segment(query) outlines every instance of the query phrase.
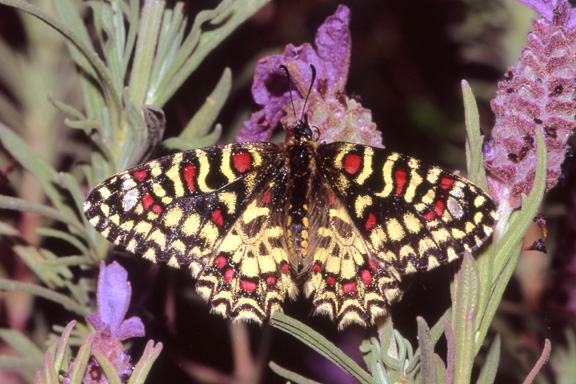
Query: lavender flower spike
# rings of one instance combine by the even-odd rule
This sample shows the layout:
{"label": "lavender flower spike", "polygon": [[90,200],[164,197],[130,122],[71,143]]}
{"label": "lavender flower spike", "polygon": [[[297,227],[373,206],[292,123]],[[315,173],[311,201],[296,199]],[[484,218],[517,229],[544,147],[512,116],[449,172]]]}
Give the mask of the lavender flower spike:
{"label": "lavender flower spike", "polygon": [[[304,102],[311,80],[311,64],[317,68],[317,78],[309,98],[306,112],[311,126],[316,127],[322,141],[348,141],[381,147],[381,135],[372,121],[371,112],[363,107],[355,100],[346,96],[344,88],[346,84],[350,59],[351,43],[349,28],[350,10],[346,6],[340,5],[333,16],[330,16],[318,30],[315,39],[316,51],[308,42],[298,47],[289,44],[282,55],[274,55],[263,58],[257,64],[252,91],[254,99],[262,108],[254,114],[237,136],[237,141],[265,141],[269,139],[274,129],[279,125],[289,128],[295,126],[296,120],[300,118]],[[292,110],[288,83],[285,72],[279,66],[284,65],[289,69],[294,89],[292,93],[297,117]]]}
{"label": "lavender flower spike", "polygon": [[547,191],[556,184],[561,174],[561,167],[567,152],[567,141],[576,126],[574,119],[574,111],[576,107],[574,81],[576,77],[576,15],[567,0],[519,0],[541,14],[542,18],[533,22],[534,30],[529,33],[527,43],[514,68],[510,68],[503,80],[491,105],[496,117],[496,122],[490,138],[486,141],[483,148],[489,193],[500,203],[506,202],[509,207],[516,208],[521,205],[521,195],[530,193],[534,180],[536,167],[535,132],[540,131],[545,139],[548,152],[548,164],[546,185]]}
{"label": "lavender flower spike", "polygon": [[[144,336],[144,327],[140,318],[134,317],[124,320],[126,315],[131,296],[131,286],[127,279],[127,272],[115,261],[108,266],[102,261],[98,283],[97,294],[98,314],[90,315],[87,319],[96,331],[92,347],[92,353],[99,353],[107,358],[114,367],[119,378],[124,382],[129,378],[134,367],[130,362],[130,355],[125,351],[121,341],[128,338]],[[98,363],[94,359],[90,359],[82,382],[86,384],[105,384],[109,382],[105,375],[90,375],[99,369]]]}

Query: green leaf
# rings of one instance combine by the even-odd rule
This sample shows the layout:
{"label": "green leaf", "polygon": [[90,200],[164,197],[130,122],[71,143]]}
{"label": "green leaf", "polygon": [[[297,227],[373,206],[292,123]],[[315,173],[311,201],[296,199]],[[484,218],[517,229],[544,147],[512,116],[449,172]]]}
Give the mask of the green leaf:
{"label": "green leaf", "polygon": [[501,339],[498,333],[494,338],[487,355],[486,360],[482,366],[479,377],[476,384],[493,384],[495,380],[498,368],[500,357],[500,351]]}
{"label": "green leaf", "polygon": [[207,97],[205,102],[199,110],[187,125],[183,131],[179,136],[180,139],[187,140],[190,142],[194,142],[204,136],[209,132],[229,95],[232,81],[232,76],[230,68],[226,68],[223,73],[218,83],[212,93]]}
{"label": "green leaf", "polygon": [[95,358],[100,366],[102,368],[107,379],[109,384],[123,384],[114,366],[107,357],[95,348],[92,352],[92,354]]}
{"label": "green leaf", "polygon": [[436,364],[434,354],[434,345],[430,333],[430,329],[422,317],[418,316],[417,319],[418,333],[418,337],[421,354],[421,366],[420,370],[421,384],[437,384],[436,373]]}
{"label": "green leaf", "polygon": [[38,285],[27,283],[19,282],[12,280],[0,278],[0,291],[19,291],[47,299],[61,305],[66,309],[84,317],[89,315],[90,311],[77,302],[64,295]]}
{"label": "green leaf", "polygon": [[149,340],[146,345],[143,355],[135,366],[133,371],[127,384],[144,384],[147,376],[153,364],[159,355],[163,347],[162,343],[157,343],[155,347],[153,340]]}
{"label": "green leaf", "polygon": [[0,0],[0,4],[5,4],[21,10],[34,16],[41,20],[59,32],[73,44],[85,57],[97,75],[104,89],[105,94],[110,103],[107,103],[114,121],[120,116],[121,106],[122,105],[119,94],[115,92],[113,81],[105,65],[92,48],[86,39],[85,40],[66,24],[43,10],[22,0]]}
{"label": "green leaf", "polygon": [[465,252],[461,266],[459,271],[455,277],[454,284],[452,320],[452,327],[454,331],[455,351],[455,378],[454,383],[458,383],[465,384],[469,383],[473,367],[475,344],[475,334],[476,330],[474,318],[478,303],[478,289],[479,282],[478,271],[476,267],[475,260],[469,252]]}
{"label": "green leaf", "polygon": [[[195,70],[210,52],[214,49],[240,25],[265,5],[270,0],[226,0],[221,2],[214,11],[202,11],[197,15],[189,35],[185,40],[170,66],[165,75],[153,88],[157,91],[147,103],[162,107],[167,101]],[[203,24],[210,19],[210,24],[200,33]]]}
{"label": "green leaf", "polygon": [[95,334],[89,334],[85,339],[78,352],[72,372],[70,372],[70,384],[82,384],[82,380],[85,372],[87,368],[88,361],[90,357],[90,353],[95,336]]}
{"label": "green leaf", "polygon": [[84,254],[89,254],[89,252],[85,245],[75,237],[65,232],[59,230],[48,228],[37,228],[36,232],[42,236],[57,238],[65,241],[74,246]]}
{"label": "green leaf", "polygon": [[64,214],[53,208],[14,197],[0,195],[0,208],[22,211],[34,212],[39,214],[67,224],[74,228],[80,232],[85,233],[85,228],[74,218]]}
{"label": "green leaf", "polygon": [[58,347],[56,351],[55,356],[54,368],[57,372],[63,368],[63,364],[68,353],[70,335],[76,325],[76,321],[72,320],[66,327],[62,333],[61,337],[58,344]]}
{"label": "green leaf", "polygon": [[44,352],[40,349],[33,343],[23,334],[19,331],[12,329],[0,328],[0,337],[4,342],[12,347],[20,356],[24,357],[29,360],[33,361],[41,367],[44,356]]}
{"label": "green leaf", "polygon": [[361,383],[374,383],[369,374],[365,371],[355,362],[341,351],[332,343],[320,334],[304,324],[297,321],[279,312],[275,312],[271,318],[270,323],[273,326],[291,335],[307,345],[334,363]]}
{"label": "green leaf", "polygon": [[13,237],[21,237],[21,234],[19,230],[8,224],[2,221],[0,221],[0,235],[8,236]]}
{"label": "green leaf", "polygon": [[33,270],[36,276],[51,289],[60,288],[64,287],[64,281],[52,268],[48,268],[44,265],[45,257],[35,247],[31,246],[17,245],[13,247],[14,252],[19,256],[21,260],[25,262],[29,268]]}
{"label": "green leaf", "polygon": [[160,26],[162,21],[165,3],[164,1],[148,1],[144,3],[141,15],[140,26],[133,63],[133,67],[130,76],[129,86],[130,98],[136,106],[141,106],[145,104],[156,104],[148,100],[151,96],[147,96],[150,80],[152,70],[152,66],[155,55],[159,34]]}
{"label": "green leaf", "polygon": [[269,366],[272,370],[274,372],[278,375],[292,382],[300,384],[322,384],[318,382],[307,378],[303,376],[284,368],[277,364],[272,361],[269,364]]}
{"label": "green leaf", "polygon": [[163,146],[170,150],[174,150],[183,151],[195,148],[201,148],[206,146],[213,145],[217,142],[221,135],[222,131],[222,127],[220,124],[216,124],[213,132],[203,137],[192,142],[178,138],[179,137],[169,138],[163,142]]}

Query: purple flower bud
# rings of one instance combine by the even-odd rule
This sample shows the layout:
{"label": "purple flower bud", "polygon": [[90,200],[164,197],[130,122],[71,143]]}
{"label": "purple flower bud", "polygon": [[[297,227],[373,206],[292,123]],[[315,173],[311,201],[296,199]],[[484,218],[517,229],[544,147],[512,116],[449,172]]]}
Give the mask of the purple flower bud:
{"label": "purple flower bud", "polygon": [[567,140],[575,127],[574,116],[575,104],[574,81],[576,74],[576,29],[574,23],[574,11],[566,0],[539,1],[535,0],[520,0],[542,15],[541,19],[533,21],[534,30],[529,33],[527,44],[523,49],[515,67],[511,68],[500,83],[496,96],[492,101],[492,108],[496,116],[496,122],[489,142],[483,147],[489,192],[498,201],[506,200],[512,208],[521,206],[521,195],[530,193],[534,181],[536,166],[535,133],[539,130],[545,139],[548,151],[547,191],[556,184],[561,173],[561,165],[564,160],[567,148]]}
{"label": "purple flower bud", "polygon": [[[350,10],[341,4],[334,15],[329,17],[318,30],[315,40],[317,51],[308,42],[299,47],[288,45],[282,55],[274,55],[263,58],[257,64],[252,91],[254,101],[263,107],[253,114],[250,120],[244,123],[245,127],[238,134],[237,141],[265,141],[269,139],[274,129],[279,125],[289,129],[294,126],[300,117],[311,81],[311,73],[310,64],[314,65],[317,71],[317,77],[307,103],[306,112],[310,125],[316,127],[320,135],[319,140],[330,142],[335,141],[349,141],[381,147],[381,135],[372,121],[371,112],[361,106],[359,102],[346,96],[344,88],[347,80],[350,57],[351,43],[349,28]],[[290,73],[293,91],[290,95],[288,80],[280,65],[286,66]],[[294,101],[296,116],[292,110],[291,97]]]}

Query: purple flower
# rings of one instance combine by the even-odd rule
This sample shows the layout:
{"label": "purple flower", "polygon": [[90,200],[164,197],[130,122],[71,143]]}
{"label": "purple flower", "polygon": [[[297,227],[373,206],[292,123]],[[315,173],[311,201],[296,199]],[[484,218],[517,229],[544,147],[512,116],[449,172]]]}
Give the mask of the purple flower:
{"label": "purple flower", "polygon": [[576,77],[576,32],[575,13],[567,0],[540,1],[534,0],[521,1],[543,15],[541,19],[533,21],[534,30],[529,33],[527,42],[515,67],[511,68],[500,83],[496,96],[492,101],[492,108],[496,116],[496,122],[490,138],[486,141],[483,148],[489,193],[500,203],[504,201],[513,208],[521,206],[521,195],[530,193],[534,180],[536,167],[535,134],[539,130],[545,139],[548,152],[548,165],[546,187],[548,191],[556,184],[561,174],[561,165],[567,152],[567,140],[576,126],[573,116],[576,107],[574,81]]}
{"label": "purple flower", "polygon": [[[87,319],[96,330],[96,334],[92,346],[92,352],[98,352],[107,357],[112,364],[121,379],[129,377],[133,367],[131,363],[129,354],[125,351],[121,341],[133,337],[141,337],[145,335],[144,326],[140,318],[134,317],[124,320],[126,315],[131,296],[131,286],[127,279],[127,273],[116,261],[107,266],[102,261],[98,280],[97,297],[98,313],[88,316]],[[82,383],[107,383],[108,381],[105,375],[91,375],[90,373],[98,369],[96,361],[92,358]]]}
{"label": "purple flower", "polygon": [[[311,126],[316,127],[320,135],[319,140],[330,142],[335,141],[349,141],[381,147],[381,135],[372,121],[371,111],[363,108],[357,100],[346,97],[345,90],[350,59],[351,42],[349,29],[350,11],[347,7],[340,5],[334,15],[329,17],[318,30],[315,40],[317,51],[308,42],[299,47],[288,45],[282,55],[274,55],[263,58],[257,64],[252,91],[254,99],[263,108],[253,114],[250,120],[244,123],[245,127],[238,134],[237,141],[265,141],[269,139],[274,129],[279,125],[289,128],[294,127],[301,114],[311,81],[311,64],[315,66],[317,71],[317,78],[308,100],[306,113]],[[292,80],[293,92],[290,96],[288,80],[280,65],[287,66]],[[297,116],[292,112],[291,97],[293,98]]]}
{"label": "purple flower", "polygon": [[144,336],[144,327],[140,318],[134,317],[124,320],[126,315],[131,296],[131,286],[127,278],[127,272],[116,262],[112,262],[108,267],[102,261],[98,282],[97,295],[98,313],[88,316],[87,320],[93,325],[97,332],[110,335],[110,338],[120,341],[133,337],[140,337]]}

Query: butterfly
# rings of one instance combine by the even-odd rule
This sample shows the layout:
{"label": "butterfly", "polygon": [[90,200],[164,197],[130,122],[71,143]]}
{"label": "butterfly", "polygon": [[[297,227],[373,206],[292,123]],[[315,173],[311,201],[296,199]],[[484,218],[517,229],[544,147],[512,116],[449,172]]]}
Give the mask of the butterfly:
{"label": "butterfly", "polygon": [[88,195],[84,204],[85,215],[92,226],[110,241],[149,260],[179,268],[190,267],[199,295],[211,304],[212,311],[234,320],[263,322],[282,307],[287,298],[295,299],[300,291],[312,299],[315,314],[328,315],[342,328],[354,323],[366,326],[388,313],[390,305],[402,295],[402,276],[431,269],[458,259],[463,252],[475,250],[491,235],[496,218],[495,204],[481,189],[460,176],[386,149],[344,142],[320,143],[314,140],[314,133],[305,116],[288,133],[285,143],[248,142],[211,146],[170,155],[123,171],[98,184]]}

